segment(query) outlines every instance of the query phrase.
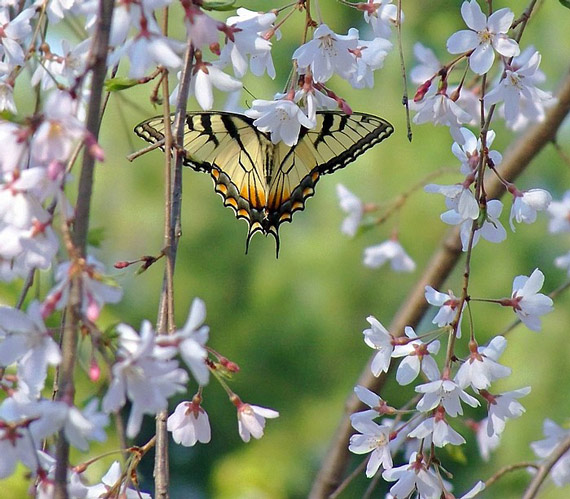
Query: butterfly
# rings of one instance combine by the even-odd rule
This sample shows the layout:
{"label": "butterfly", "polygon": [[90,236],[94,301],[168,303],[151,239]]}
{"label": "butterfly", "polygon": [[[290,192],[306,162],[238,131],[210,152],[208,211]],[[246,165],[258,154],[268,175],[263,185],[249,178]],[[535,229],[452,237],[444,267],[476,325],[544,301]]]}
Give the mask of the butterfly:
{"label": "butterfly", "polygon": [[[257,231],[275,238],[277,256],[279,251],[279,226],[284,222],[291,222],[294,213],[304,209],[306,199],[314,194],[316,185],[321,176],[345,167],[363,153],[392,134],[394,130],[390,123],[373,115],[355,112],[349,115],[334,111],[322,111],[317,113],[316,127],[312,129],[301,128],[297,144],[288,146],[282,142],[273,144],[269,133],[260,132],[254,125],[252,119],[244,115],[226,112],[188,112],[185,120],[183,164],[197,171],[210,174],[214,182],[215,190],[223,199],[224,205],[232,208],[237,218],[248,221],[248,233],[246,241],[246,254],[252,237]],[[149,143],[159,143],[164,140],[164,117],[158,116],[136,125],[134,132]]]}

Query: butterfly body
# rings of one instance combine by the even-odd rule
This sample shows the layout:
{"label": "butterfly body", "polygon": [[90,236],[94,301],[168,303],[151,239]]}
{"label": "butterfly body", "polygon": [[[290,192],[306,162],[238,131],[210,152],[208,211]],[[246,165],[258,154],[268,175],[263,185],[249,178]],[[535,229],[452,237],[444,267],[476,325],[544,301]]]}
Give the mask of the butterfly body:
{"label": "butterfly body", "polygon": [[[294,212],[304,209],[306,199],[314,194],[316,185],[321,175],[331,173],[345,166],[369,148],[386,138],[393,132],[393,127],[383,119],[368,114],[356,113],[349,115],[332,111],[317,112],[317,126],[310,130],[302,128],[296,145],[288,146],[282,142],[273,145],[269,134],[259,131],[253,124],[253,120],[243,115],[223,112],[187,113],[183,147],[185,152],[184,164],[197,171],[209,173],[214,181],[215,191],[221,195],[225,204],[233,209],[237,218],[243,218],[248,222],[249,228],[246,244],[246,251],[252,236],[257,232],[273,235],[279,251],[279,227],[281,223],[290,222]],[[161,116],[144,121],[135,127],[135,132],[148,142],[155,143],[164,140],[164,121]]]}

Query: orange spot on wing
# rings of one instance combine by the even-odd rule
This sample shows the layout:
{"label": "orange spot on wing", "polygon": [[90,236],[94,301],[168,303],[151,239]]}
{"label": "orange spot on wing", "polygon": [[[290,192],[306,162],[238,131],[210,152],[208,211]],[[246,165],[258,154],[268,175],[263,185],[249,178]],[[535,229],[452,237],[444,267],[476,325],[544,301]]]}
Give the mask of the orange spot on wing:
{"label": "orange spot on wing", "polygon": [[235,209],[237,210],[238,206],[236,199],[230,197],[225,200],[225,204],[227,207],[227,205],[231,206]]}

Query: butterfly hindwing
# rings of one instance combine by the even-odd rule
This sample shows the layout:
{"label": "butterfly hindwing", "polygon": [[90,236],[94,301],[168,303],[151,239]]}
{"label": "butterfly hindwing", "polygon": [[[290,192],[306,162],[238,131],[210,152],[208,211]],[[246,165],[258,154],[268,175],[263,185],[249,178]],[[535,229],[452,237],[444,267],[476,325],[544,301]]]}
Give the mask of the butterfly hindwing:
{"label": "butterfly hindwing", "polygon": [[347,165],[372,146],[388,137],[393,131],[393,127],[383,119],[368,114],[356,113],[349,115],[337,112],[326,111],[317,113],[317,125],[313,130],[302,129],[298,142],[293,148],[281,143],[276,145],[276,162],[279,166],[275,169],[269,189],[268,200],[268,219],[272,222],[267,226],[273,228],[270,232],[276,235],[280,223],[292,221],[293,212],[304,209],[306,199],[314,194],[316,184],[322,175],[331,173]]}
{"label": "butterfly hindwing", "polygon": [[[249,227],[246,248],[255,231],[273,235],[279,248],[278,228],[281,223],[291,221],[293,212],[304,209],[306,199],[314,194],[315,186],[321,175],[328,174],[346,166],[364,152],[393,133],[393,127],[384,120],[368,114],[356,113],[349,115],[332,111],[318,112],[316,128],[309,130],[302,128],[297,145],[290,147],[281,142],[272,145],[269,135],[257,130],[250,118],[240,114],[216,112],[187,113],[183,145],[185,153],[184,164],[197,171],[209,173],[214,181],[216,191],[222,196],[225,205],[233,209],[237,217],[247,220]],[[136,126],[135,132],[149,143],[164,141],[164,119],[156,116]]]}

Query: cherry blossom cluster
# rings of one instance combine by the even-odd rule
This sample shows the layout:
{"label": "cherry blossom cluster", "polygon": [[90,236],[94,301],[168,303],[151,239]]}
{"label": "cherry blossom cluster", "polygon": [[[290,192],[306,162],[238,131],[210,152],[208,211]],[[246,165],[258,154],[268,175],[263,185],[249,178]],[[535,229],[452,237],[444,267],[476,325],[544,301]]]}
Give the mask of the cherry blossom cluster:
{"label": "cherry blossom cluster", "polygon": [[[48,440],[61,430],[70,444],[81,451],[87,451],[91,440],[106,441],[110,414],[115,414],[130,401],[130,412],[126,429],[126,436],[133,439],[139,433],[144,414],[153,415],[168,408],[168,399],[177,393],[186,392],[190,372],[199,387],[197,394],[189,402],[181,402],[169,418],[167,425],[177,443],[187,446],[210,442],[210,427],[208,417],[202,406],[202,388],[208,383],[211,371],[218,377],[240,370],[238,366],[205,346],[210,330],[203,323],[206,312],[203,300],[194,299],[185,327],[168,336],[157,336],[153,327],[148,321],[143,322],[139,333],[126,324],[117,325],[118,340],[116,357],[111,367],[111,383],[101,402],[93,396],[82,411],[71,402],[57,401],[42,397],[49,366],[58,366],[61,361],[61,351],[43,320],[40,305],[37,301],[31,303],[26,313],[10,307],[0,307],[0,367],[15,373],[3,376],[0,386],[9,396],[0,403],[0,447],[5,450],[7,458],[0,465],[0,479],[11,475],[20,461],[38,478],[38,488],[49,489],[52,485],[55,466],[48,449],[41,450],[41,442]],[[271,409],[245,403],[221,381],[237,411],[239,435],[245,441],[262,438],[266,418],[277,418],[279,413]],[[71,494],[86,481],[79,475],[86,470],[78,466],[71,470],[68,479],[68,490]],[[93,487],[109,485],[103,476],[102,483]],[[180,366],[177,356],[181,358],[186,370]],[[209,351],[214,355],[215,360],[209,359]]]}
{"label": "cherry blossom cluster", "polygon": [[[433,51],[418,42],[414,47],[414,53],[420,64],[412,69],[410,76],[412,82],[419,85],[413,104],[416,114],[413,121],[417,124],[429,123],[447,126],[454,140],[452,151],[461,164],[460,173],[466,177],[455,185],[427,184],[425,188],[426,192],[443,194],[447,210],[440,216],[444,223],[461,226],[461,238],[464,252],[468,249],[471,231],[476,224],[471,248],[482,238],[498,244],[507,238],[507,233],[499,218],[503,210],[503,203],[496,199],[487,200],[479,195],[483,179],[502,162],[502,154],[490,149],[496,133],[486,127],[478,138],[466,125],[472,126],[481,124],[481,101],[484,109],[483,119],[490,120],[496,116],[495,107],[500,104],[498,111],[510,129],[519,130],[531,123],[543,121],[546,107],[556,102],[552,94],[537,87],[546,78],[539,68],[541,55],[531,46],[521,52],[518,43],[508,36],[515,14],[508,8],[498,9],[487,18],[476,0],[462,2],[461,13],[469,29],[456,32],[447,40],[447,49],[452,54],[461,54],[446,66],[439,61]],[[515,231],[514,222],[530,224],[537,220],[537,212],[547,210],[552,199],[549,192],[540,188],[520,190],[513,184],[500,179],[513,198],[509,219],[510,228]],[[397,240],[396,235],[389,242],[365,249],[363,264],[375,268],[390,260],[393,270],[410,273],[416,266]],[[347,214],[341,232],[354,237],[359,227],[373,224],[374,220],[367,220],[366,215],[376,209],[374,205],[366,204],[343,186],[338,186],[339,205]],[[451,84],[453,71],[460,68],[464,59],[475,76],[474,83],[469,89],[465,84],[465,71],[460,71],[461,79],[458,84]],[[487,78],[498,59],[500,63],[499,73],[491,84]]]}
{"label": "cherry blossom cluster", "polygon": [[[485,347],[478,344],[471,303],[484,302],[511,308],[520,322],[532,331],[541,331],[541,316],[553,310],[553,300],[541,292],[545,275],[537,268],[529,276],[521,275],[514,278],[510,296],[496,299],[471,297],[471,282],[467,280],[462,293],[442,292],[426,285],[425,300],[440,309],[432,320],[437,329],[419,334],[407,326],[402,337],[393,335],[373,316],[368,317],[370,328],[364,331],[364,342],[376,351],[370,366],[374,377],[388,372],[393,359],[402,358],[396,370],[396,381],[403,386],[412,384],[421,374],[424,380],[414,386],[416,395],[401,409],[395,408],[364,386],[355,386],[355,394],[369,409],[351,415],[351,424],[357,432],[350,439],[349,450],[357,454],[369,454],[365,474],[370,478],[380,473],[385,482],[394,482],[390,489],[391,497],[406,497],[415,494],[423,498],[451,497],[452,484],[447,483],[439,448],[465,444],[466,440],[456,427],[472,430],[484,461],[499,445],[508,420],[521,416],[526,411],[518,400],[532,391],[529,386],[497,394],[492,388],[494,381],[511,376],[511,369],[498,362],[507,345],[505,336],[493,336]],[[458,226],[462,248],[469,259],[472,250],[481,238],[498,244],[507,238],[507,231],[500,221],[504,203],[497,199],[487,199],[483,183],[488,176],[495,175],[513,199],[508,222],[514,233],[516,223],[532,224],[537,220],[537,212],[545,211],[551,216],[550,233],[570,232],[570,196],[568,191],[560,202],[553,201],[549,192],[540,188],[521,190],[503,178],[497,168],[503,160],[501,153],[491,148],[496,135],[489,127],[493,120],[503,119],[507,128],[518,131],[528,125],[544,120],[546,109],[556,102],[552,94],[539,88],[546,78],[539,68],[541,55],[531,46],[522,51],[519,47],[522,29],[514,36],[515,17],[511,9],[503,8],[485,15],[476,0],[463,1],[460,12],[468,28],[452,34],[447,41],[447,51],[457,57],[447,64],[439,62],[432,50],[418,43],[413,48],[420,65],[412,69],[410,79],[418,86],[412,106],[415,124],[431,123],[448,127],[454,141],[451,150],[458,162],[461,181],[451,185],[425,184],[424,192],[444,195],[446,208],[440,219],[446,224]],[[387,216],[373,217],[380,207],[373,203],[365,203],[340,183],[336,188],[340,206],[346,215],[340,231],[351,237],[386,220]],[[400,243],[395,229],[390,239],[364,250],[364,265],[375,268],[389,262],[395,272],[413,272],[416,265]],[[547,458],[568,433],[547,419],[544,430],[546,439],[531,446],[540,459]],[[462,336],[461,324],[466,309],[469,313],[468,356],[459,358],[453,347]],[[559,486],[570,482],[567,464],[569,458],[566,454],[556,465],[553,480]],[[484,405],[487,409],[486,417],[476,420],[464,415],[465,405],[474,408]],[[570,253],[556,258],[555,265],[570,272]],[[474,497],[486,487],[482,481],[462,497]],[[438,356],[442,335],[449,341],[445,357]],[[396,459],[406,464],[395,466]]]}
{"label": "cherry blossom cluster", "polygon": [[[498,445],[508,420],[521,416],[526,411],[518,399],[530,393],[530,386],[501,393],[491,391],[492,382],[511,376],[511,369],[498,362],[508,344],[504,336],[496,336],[485,346],[479,346],[472,333],[469,343],[469,355],[461,359],[453,357],[453,362],[447,361],[440,372],[436,358],[440,348],[439,337],[450,330],[453,336],[453,323],[461,318],[464,307],[452,292],[446,295],[426,285],[426,301],[441,308],[432,321],[440,328],[418,336],[412,327],[405,327],[405,336],[395,337],[372,315],[367,320],[371,327],[363,331],[365,343],[376,351],[371,364],[372,374],[377,377],[389,370],[393,358],[402,358],[396,371],[396,381],[403,386],[411,385],[422,373],[425,382],[415,385],[416,396],[407,406],[416,405],[414,410],[393,408],[378,395],[361,386],[355,386],[356,396],[370,408],[351,415],[352,426],[359,432],[351,437],[349,449],[356,454],[370,453],[365,474],[372,478],[382,468],[382,477],[388,482],[396,482],[389,491],[395,497],[406,497],[415,491],[422,497],[434,499],[451,492],[451,486],[442,477],[441,461],[437,456],[437,448],[465,444],[466,440],[449,422],[463,419],[464,426],[474,430],[481,455],[486,460]],[[514,278],[512,296],[495,301],[501,305],[512,307],[518,318],[533,330],[540,330],[540,316],[552,310],[552,299],[539,292],[545,278],[537,268],[530,277],[522,276]],[[487,406],[487,416],[478,422],[464,417],[464,404],[473,408],[483,405]],[[472,497],[485,488],[481,481],[465,497]],[[407,463],[394,468],[394,459],[399,456]],[[458,326],[454,337],[462,337]]]}

